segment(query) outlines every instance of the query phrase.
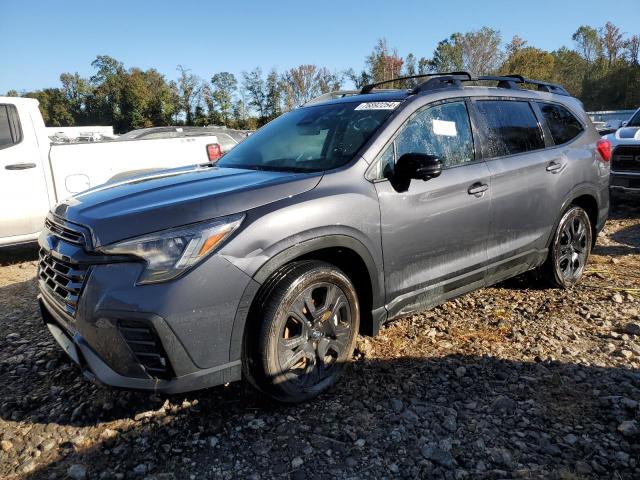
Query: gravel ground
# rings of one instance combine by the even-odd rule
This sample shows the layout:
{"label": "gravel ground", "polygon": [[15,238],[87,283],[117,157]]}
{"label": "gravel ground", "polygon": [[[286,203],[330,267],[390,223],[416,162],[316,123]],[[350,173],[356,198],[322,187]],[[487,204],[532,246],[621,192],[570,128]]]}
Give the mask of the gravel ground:
{"label": "gravel ground", "polygon": [[42,327],[36,303],[35,256],[33,249],[13,250],[0,258],[0,479],[62,479],[329,478],[574,478],[640,479],[640,208],[621,204],[600,236],[585,279],[572,291],[540,289],[521,279],[472,293],[437,308],[390,323],[377,338],[360,338],[354,360],[341,382],[332,392],[301,406],[284,406],[270,403],[240,384],[172,397],[112,390],[86,382]]}

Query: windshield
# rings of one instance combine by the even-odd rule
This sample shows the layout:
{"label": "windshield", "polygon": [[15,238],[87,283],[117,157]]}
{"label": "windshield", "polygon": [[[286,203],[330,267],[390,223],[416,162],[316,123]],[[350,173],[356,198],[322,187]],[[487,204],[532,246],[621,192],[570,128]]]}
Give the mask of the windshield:
{"label": "windshield", "polygon": [[639,109],[629,121],[628,120],[627,126],[634,127],[640,127],[640,111]]}
{"label": "windshield", "polygon": [[279,117],[259,130],[222,157],[218,163],[220,167],[308,172],[327,170],[339,167],[350,161],[361,147],[390,115],[399,102],[369,102],[367,103],[342,103],[297,109]]}

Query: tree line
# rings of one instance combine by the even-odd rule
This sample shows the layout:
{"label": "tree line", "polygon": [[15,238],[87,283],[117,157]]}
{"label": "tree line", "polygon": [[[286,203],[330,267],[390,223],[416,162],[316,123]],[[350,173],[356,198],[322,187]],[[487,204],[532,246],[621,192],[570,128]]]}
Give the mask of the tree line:
{"label": "tree line", "polygon": [[[28,92],[9,91],[6,95],[38,98],[45,123],[50,126],[113,125],[117,133],[139,128],[170,125],[222,125],[233,128],[254,129],[318,95],[342,88],[359,88],[368,83],[427,73],[465,70],[477,75],[517,73],[526,77],[560,83],[573,95],[580,99],[588,110],[636,108],[640,103],[640,36],[625,34],[610,21],[600,28],[583,25],[572,36],[573,48],[563,47],[550,52],[529,45],[527,41],[516,35],[505,43],[499,31],[488,27],[463,33],[455,33],[438,43],[431,56],[419,56],[409,53],[403,57],[383,39],[379,40],[370,54],[365,57],[364,68],[337,72],[314,65],[300,65],[280,73],[274,68],[264,73],[260,66],[237,77],[229,72],[219,72],[204,80],[182,64],[177,66],[177,79],[168,81],[166,76],[154,69],[126,68],[123,63],[108,55],[98,55],[91,65],[95,73],[87,79],[76,73],[63,73],[60,77],[61,86]],[[408,86],[399,82],[388,85],[394,87]]]}

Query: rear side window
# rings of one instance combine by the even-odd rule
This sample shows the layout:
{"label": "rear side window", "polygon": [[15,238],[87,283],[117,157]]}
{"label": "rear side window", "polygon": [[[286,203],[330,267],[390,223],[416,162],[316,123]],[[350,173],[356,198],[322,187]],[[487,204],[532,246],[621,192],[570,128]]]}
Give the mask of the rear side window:
{"label": "rear side window", "polygon": [[21,142],[22,138],[22,133],[16,107],[13,105],[0,105],[0,149],[6,148],[12,146]]}
{"label": "rear side window", "polygon": [[583,130],[583,126],[569,110],[559,105],[553,104],[541,103],[540,108],[556,145],[560,145],[569,142],[579,135]]}
{"label": "rear side window", "polygon": [[479,122],[480,129],[483,135],[482,150],[485,159],[528,152],[544,148],[544,143],[541,131],[534,113],[529,103],[521,101],[491,100],[482,100],[475,103],[481,118]]}

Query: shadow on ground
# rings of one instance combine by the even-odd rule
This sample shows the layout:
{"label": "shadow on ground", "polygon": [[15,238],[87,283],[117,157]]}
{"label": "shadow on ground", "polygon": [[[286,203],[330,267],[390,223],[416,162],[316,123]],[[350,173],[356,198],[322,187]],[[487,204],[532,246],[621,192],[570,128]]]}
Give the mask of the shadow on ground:
{"label": "shadow on ground", "polygon": [[[640,455],[638,437],[624,437],[616,428],[634,415],[624,402],[640,392],[640,371],[555,363],[527,363],[496,358],[453,355],[441,358],[404,358],[388,361],[359,361],[351,365],[338,387],[314,401],[298,406],[275,405],[239,384],[186,395],[161,398],[139,393],[123,393],[77,381],[75,368],[66,369],[54,382],[45,375],[28,387],[33,392],[49,391],[53,382],[63,387],[61,391],[24,407],[16,421],[55,430],[61,426],[90,427],[106,422],[116,431],[85,449],[69,441],[59,444],[55,455],[25,479],[64,478],[71,464],[86,465],[89,478],[116,478],[118,472],[128,479],[156,473],[161,478],[190,478],[246,477],[321,478],[340,476],[351,478],[405,475],[409,478],[453,478],[467,473],[473,478],[527,477],[542,478],[589,478],[605,474],[612,478],[637,478],[637,472],[629,462]],[[71,412],[82,409],[77,418],[47,419],[47,413],[59,403]],[[23,390],[21,379],[3,375],[2,382],[12,392]],[[112,405],[107,412],[99,406],[107,401]],[[291,464],[297,456],[302,462]]]}

